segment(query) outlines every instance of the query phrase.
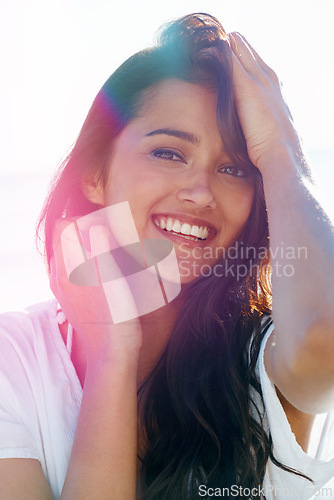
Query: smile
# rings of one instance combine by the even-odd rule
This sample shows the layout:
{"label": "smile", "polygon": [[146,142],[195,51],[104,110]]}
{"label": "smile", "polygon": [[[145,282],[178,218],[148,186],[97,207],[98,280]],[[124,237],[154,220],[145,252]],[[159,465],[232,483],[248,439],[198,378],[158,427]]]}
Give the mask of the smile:
{"label": "smile", "polygon": [[153,219],[154,223],[161,229],[165,231],[170,233],[175,234],[189,240],[196,241],[205,241],[208,237],[210,233],[210,228],[204,225],[192,225],[179,219],[173,217],[163,216],[154,216]]}

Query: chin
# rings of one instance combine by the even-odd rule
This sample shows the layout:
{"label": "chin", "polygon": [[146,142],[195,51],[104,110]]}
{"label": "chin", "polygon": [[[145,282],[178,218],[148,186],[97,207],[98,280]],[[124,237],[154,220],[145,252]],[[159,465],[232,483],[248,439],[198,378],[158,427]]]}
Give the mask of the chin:
{"label": "chin", "polygon": [[211,274],[212,270],[210,265],[196,261],[192,262],[179,260],[179,266],[180,280],[181,284],[188,284],[193,282],[201,277],[207,277]]}

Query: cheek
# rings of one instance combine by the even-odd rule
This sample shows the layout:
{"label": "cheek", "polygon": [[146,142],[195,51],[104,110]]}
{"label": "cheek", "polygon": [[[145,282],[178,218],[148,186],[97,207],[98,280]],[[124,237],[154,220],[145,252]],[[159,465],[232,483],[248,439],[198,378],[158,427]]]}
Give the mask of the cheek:
{"label": "cheek", "polygon": [[233,193],[229,191],[228,195],[229,196],[225,195],[224,204],[224,211],[226,215],[226,220],[228,220],[232,227],[233,225],[236,231],[240,230],[244,226],[247,221],[251,211],[253,203],[254,195],[254,189],[253,185],[251,186],[247,186],[246,188]]}
{"label": "cheek", "polygon": [[240,220],[246,223],[250,214],[253,205],[254,195],[254,190],[253,188],[247,192],[244,197],[240,200],[239,207],[240,213],[239,211]]}

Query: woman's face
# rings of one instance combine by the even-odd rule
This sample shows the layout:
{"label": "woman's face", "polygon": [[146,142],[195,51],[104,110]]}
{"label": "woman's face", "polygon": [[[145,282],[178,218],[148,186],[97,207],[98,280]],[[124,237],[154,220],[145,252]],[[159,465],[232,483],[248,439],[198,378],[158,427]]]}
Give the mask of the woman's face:
{"label": "woman's face", "polygon": [[216,94],[201,86],[174,79],[160,83],[145,101],[138,116],[125,127],[114,143],[107,183],[100,195],[100,203],[107,206],[126,201],[129,203],[140,239],[168,239],[173,243],[179,263],[181,282],[186,283],[203,274],[208,274],[209,266],[215,263],[224,251],[233,244],[241,232],[250,214],[254,193],[253,179],[232,164],[223,147],[216,121]]}

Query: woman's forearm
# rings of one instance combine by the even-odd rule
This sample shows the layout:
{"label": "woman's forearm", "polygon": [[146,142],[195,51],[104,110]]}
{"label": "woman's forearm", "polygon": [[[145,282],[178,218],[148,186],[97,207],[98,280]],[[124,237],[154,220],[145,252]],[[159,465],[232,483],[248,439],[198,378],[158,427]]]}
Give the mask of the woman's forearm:
{"label": "woman's forearm", "polygon": [[[68,273],[65,266],[65,259],[73,259],[73,249],[78,247],[77,236],[70,221],[60,220],[56,226],[53,243],[54,253],[50,263],[51,276],[50,280],[52,289],[60,304],[67,319],[74,329],[78,355],[74,359],[75,368],[85,374],[83,396],[72,451],[61,497],[62,500],[123,498],[127,500],[135,499],[136,491],[137,421],[137,371],[142,342],[141,324],[138,317],[121,322],[114,322],[111,315],[109,304],[116,310],[120,308],[134,312],[136,307],[130,287],[126,280],[122,280],[122,292],[114,293],[112,288],[107,293],[102,286],[79,286],[72,283],[68,278]],[[90,249],[94,251],[94,255],[99,255],[109,248],[109,231],[107,227],[96,224],[95,215],[89,218],[84,234],[89,230]],[[97,275],[101,278],[102,271],[111,270],[120,272],[110,253],[108,262],[103,263],[107,268],[96,267]],[[64,238],[65,227],[67,232]]]}
{"label": "woman's forearm", "polygon": [[138,355],[134,352],[118,352],[109,358],[101,357],[98,362],[88,366],[85,380],[82,403],[70,461],[62,493],[61,499],[74,499],[83,498],[88,500],[118,498],[130,500],[136,498],[137,418],[137,373]]}
{"label": "woman's forearm", "polygon": [[[329,397],[333,390],[334,324],[334,248],[333,225],[314,194],[314,188],[307,175],[304,164],[296,152],[287,149],[273,158],[269,169],[262,168],[265,195],[268,211],[273,292],[273,314],[276,330],[275,349],[273,358],[272,369],[277,371],[274,378],[280,377],[279,372],[284,373],[283,367],[289,372],[304,379],[311,391],[310,405],[329,404]],[[288,378],[282,382],[283,386],[288,383]],[[320,398],[316,402],[315,393]]]}

